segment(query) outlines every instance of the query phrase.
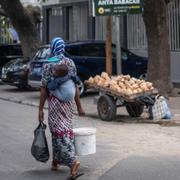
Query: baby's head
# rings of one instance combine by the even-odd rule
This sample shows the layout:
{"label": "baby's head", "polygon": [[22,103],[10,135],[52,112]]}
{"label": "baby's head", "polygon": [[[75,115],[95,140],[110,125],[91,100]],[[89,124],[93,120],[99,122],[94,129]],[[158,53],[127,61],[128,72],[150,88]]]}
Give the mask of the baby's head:
{"label": "baby's head", "polygon": [[64,64],[56,64],[53,68],[53,76],[58,77],[62,77],[68,74],[68,67]]}

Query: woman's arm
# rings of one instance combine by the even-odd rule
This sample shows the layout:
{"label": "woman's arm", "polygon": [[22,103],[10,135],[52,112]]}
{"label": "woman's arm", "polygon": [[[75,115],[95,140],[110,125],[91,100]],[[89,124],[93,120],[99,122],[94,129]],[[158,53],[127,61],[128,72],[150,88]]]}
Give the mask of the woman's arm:
{"label": "woman's arm", "polygon": [[45,102],[48,96],[48,92],[46,87],[41,87],[40,94],[39,110],[39,120],[41,123],[44,119],[44,114],[43,110]]}
{"label": "woman's arm", "polygon": [[80,100],[80,94],[79,89],[76,85],[76,92],[75,97],[75,101],[77,108],[77,109],[79,116],[84,116],[85,114],[85,113],[82,107]]}

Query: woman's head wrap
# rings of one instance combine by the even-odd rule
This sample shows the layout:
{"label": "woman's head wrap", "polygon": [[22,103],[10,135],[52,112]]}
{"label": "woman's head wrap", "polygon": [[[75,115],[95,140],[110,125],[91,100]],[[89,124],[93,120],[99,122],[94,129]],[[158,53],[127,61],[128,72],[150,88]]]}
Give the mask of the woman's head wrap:
{"label": "woman's head wrap", "polygon": [[51,55],[53,56],[57,56],[61,54],[62,53],[64,53],[65,43],[64,45],[64,40],[62,38],[58,37],[54,38],[51,42],[51,48],[50,46],[51,50]]}

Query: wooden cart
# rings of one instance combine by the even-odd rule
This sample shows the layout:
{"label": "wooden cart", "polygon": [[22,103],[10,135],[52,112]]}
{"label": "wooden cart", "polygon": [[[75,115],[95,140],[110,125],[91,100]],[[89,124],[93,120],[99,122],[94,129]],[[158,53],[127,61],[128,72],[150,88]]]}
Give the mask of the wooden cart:
{"label": "wooden cart", "polygon": [[93,88],[99,91],[99,95],[97,103],[97,108],[99,116],[102,120],[106,121],[110,121],[114,119],[116,115],[117,109],[117,107],[120,107],[125,106],[128,113],[131,117],[138,117],[142,114],[145,105],[148,106],[152,105],[154,101],[155,97],[158,93],[158,90],[156,89],[142,93],[130,95],[129,96],[124,94],[119,93],[108,88],[103,88],[96,85],[88,85],[88,88]]}

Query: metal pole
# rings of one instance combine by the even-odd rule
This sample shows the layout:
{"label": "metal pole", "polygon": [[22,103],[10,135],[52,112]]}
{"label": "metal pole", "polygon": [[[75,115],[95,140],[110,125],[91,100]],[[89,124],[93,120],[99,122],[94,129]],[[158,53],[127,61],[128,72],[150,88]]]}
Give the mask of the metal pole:
{"label": "metal pole", "polygon": [[117,34],[116,43],[116,66],[117,74],[122,74],[122,68],[121,53],[121,46],[120,31],[120,27],[119,18],[120,17],[116,16],[116,36]]}
{"label": "metal pole", "polygon": [[106,21],[106,72],[110,75],[112,75],[112,18],[111,16],[107,16]]}

